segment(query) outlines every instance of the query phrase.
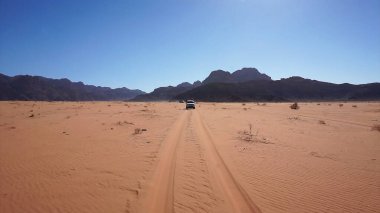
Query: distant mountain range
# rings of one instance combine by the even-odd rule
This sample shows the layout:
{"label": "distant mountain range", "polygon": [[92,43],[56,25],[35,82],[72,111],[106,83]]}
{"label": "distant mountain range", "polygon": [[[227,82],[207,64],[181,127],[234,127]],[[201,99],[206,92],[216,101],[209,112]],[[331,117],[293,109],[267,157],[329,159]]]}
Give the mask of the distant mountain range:
{"label": "distant mountain range", "polygon": [[53,79],[37,76],[22,75],[11,77],[1,74],[0,75],[0,100],[27,100],[50,101],[89,101],[128,100],[137,96],[146,93],[140,90],[131,90],[125,87],[121,88],[113,89],[106,87],[101,87],[83,84],[82,82],[72,82],[67,79]]}
{"label": "distant mountain range", "polygon": [[373,83],[357,85],[349,84],[337,84],[307,79],[300,77],[292,77],[279,80],[273,80],[268,75],[261,73],[255,68],[244,68],[231,73],[221,70],[212,71],[207,78],[202,81],[195,81],[194,83],[184,82],[175,86],[159,87],[150,93],[146,93],[140,90],[132,90],[125,88],[112,89],[107,87],[98,87],[89,85],[85,85],[81,82],[72,82],[67,79],[52,79],[36,76],[23,75],[12,77],[0,74],[0,100],[37,100],[58,101],[62,100],[73,101],[100,100],[162,101],[174,101],[190,99],[194,99],[198,101],[233,102],[260,101],[338,101],[361,100],[380,100],[380,83]]}
{"label": "distant mountain range", "polygon": [[187,82],[182,83],[176,86],[162,87],[156,89],[150,93],[140,95],[131,100],[136,101],[173,101],[190,99],[194,99],[198,101],[233,102],[258,101],[312,101],[355,100],[380,100],[380,83],[374,83],[358,85],[347,84],[336,84],[307,79],[300,77],[292,77],[275,81],[265,74],[260,73],[256,68],[243,68],[232,73],[221,70],[213,71],[203,82],[197,81],[192,84]]}

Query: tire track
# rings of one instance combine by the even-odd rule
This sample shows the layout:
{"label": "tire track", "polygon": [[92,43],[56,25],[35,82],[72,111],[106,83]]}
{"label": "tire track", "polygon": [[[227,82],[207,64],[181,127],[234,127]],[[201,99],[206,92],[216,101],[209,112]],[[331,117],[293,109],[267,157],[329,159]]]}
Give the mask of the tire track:
{"label": "tire track", "polygon": [[210,170],[213,174],[214,181],[218,183],[221,191],[223,192],[226,201],[229,205],[231,209],[231,212],[238,213],[244,213],[248,212],[255,213],[260,213],[261,211],[257,205],[252,201],[247,193],[236,180],[224,162],[216,148],[214,141],[211,134],[207,127],[202,120],[198,112],[196,110],[193,114],[195,122],[196,130],[203,145],[205,149],[207,162],[208,166]]}
{"label": "tire track", "polygon": [[179,143],[177,147],[177,152],[174,188],[174,209],[176,213],[209,213],[213,212],[218,213],[228,213],[223,211],[225,206],[222,200],[218,199],[218,195],[215,193],[207,162],[204,149],[195,130],[194,118],[191,113],[196,113],[192,110],[190,113],[190,117],[186,125],[184,136],[184,140]]}
{"label": "tire track", "polygon": [[160,153],[160,160],[157,166],[152,178],[150,187],[142,199],[141,207],[139,212],[144,213],[148,213],[152,212],[159,213],[169,213],[174,212],[173,203],[174,198],[173,196],[174,176],[176,161],[176,152],[177,144],[182,140],[184,131],[185,124],[188,119],[190,115],[188,111],[185,111],[177,121],[173,124],[172,128],[169,133],[164,142],[163,147]]}
{"label": "tire track", "polygon": [[[182,212],[208,212],[212,209],[219,209],[224,212],[245,213],[261,213],[261,211],[251,199],[244,189],[240,185],[233,176],[221,157],[216,148],[211,134],[198,112],[194,111],[185,111],[173,125],[164,142],[160,154],[160,159],[154,173],[147,191],[143,194],[139,212],[144,213],[171,213],[177,211]],[[178,191],[174,192],[176,186]]]}

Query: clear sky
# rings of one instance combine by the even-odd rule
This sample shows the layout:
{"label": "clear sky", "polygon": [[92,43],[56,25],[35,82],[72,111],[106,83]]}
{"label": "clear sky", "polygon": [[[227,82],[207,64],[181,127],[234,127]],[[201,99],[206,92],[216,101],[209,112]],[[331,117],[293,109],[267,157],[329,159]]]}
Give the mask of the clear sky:
{"label": "clear sky", "polygon": [[212,71],[218,69],[234,71],[243,67],[255,67],[275,79],[296,76],[337,83],[357,83],[380,82],[380,0],[150,0],[0,0],[0,73],[13,76],[20,74],[38,75],[54,78],[68,78],[72,80],[100,86],[137,88],[148,92],[159,86],[175,85],[184,81],[203,80]]}

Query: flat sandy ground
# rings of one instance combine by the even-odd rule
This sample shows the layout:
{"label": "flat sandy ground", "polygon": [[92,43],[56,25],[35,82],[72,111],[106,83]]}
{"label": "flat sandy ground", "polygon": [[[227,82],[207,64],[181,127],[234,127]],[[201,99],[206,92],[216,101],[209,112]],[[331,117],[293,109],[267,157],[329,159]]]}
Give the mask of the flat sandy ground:
{"label": "flat sandy ground", "polygon": [[176,103],[79,102],[0,102],[0,212],[143,212],[213,212],[217,213],[246,212],[380,212],[380,131],[371,128],[380,122],[380,103],[337,103],[300,103],[300,110],[291,110],[288,103],[258,105],[254,103],[199,103],[196,110],[184,110],[184,104]]}

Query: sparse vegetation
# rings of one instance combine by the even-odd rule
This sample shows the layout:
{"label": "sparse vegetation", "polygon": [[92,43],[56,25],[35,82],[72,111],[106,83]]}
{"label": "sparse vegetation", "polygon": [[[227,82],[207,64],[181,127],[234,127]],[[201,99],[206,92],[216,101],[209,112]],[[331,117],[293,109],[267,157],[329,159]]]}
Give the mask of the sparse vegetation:
{"label": "sparse vegetation", "polygon": [[255,134],[254,132],[254,128],[252,124],[250,124],[252,123],[248,124],[248,130],[244,130],[239,132],[240,136],[239,138],[244,141],[251,143],[270,143],[264,138],[260,139],[258,135],[258,131],[257,129]]}
{"label": "sparse vegetation", "polygon": [[380,133],[380,124],[374,124],[371,128],[372,131],[379,131]]}
{"label": "sparse vegetation", "polygon": [[323,120],[319,120],[319,122],[317,123],[324,125],[326,125],[326,122]]}
{"label": "sparse vegetation", "polygon": [[352,107],[357,108],[357,105],[352,105]]}
{"label": "sparse vegetation", "polygon": [[135,128],[134,133],[134,135],[141,134],[143,134],[141,133],[148,130],[144,128],[143,128]]}
{"label": "sparse vegetation", "polygon": [[135,136],[137,134],[141,134],[142,133],[141,128],[135,128],[134,132]]}
{"label": "sparse vegetation", "polygon": [[119,121],[115,124],[120,126],[127,125],[134,125],[134,123],[126,121]]}
{"label": "sparse vegetation", "polygon": [[298,110],[300,108],[297,102],[293,103],[290,107],[291,109]]}
{"label": "sparse vegetation", "polygon": [[339,107],[343,107],[343,104],[339,104]]}
{"label": "sparse vegetation", "polygon": [[300,118],[298,117],[290,117],[287,119],[292,120],[300,120]]}

